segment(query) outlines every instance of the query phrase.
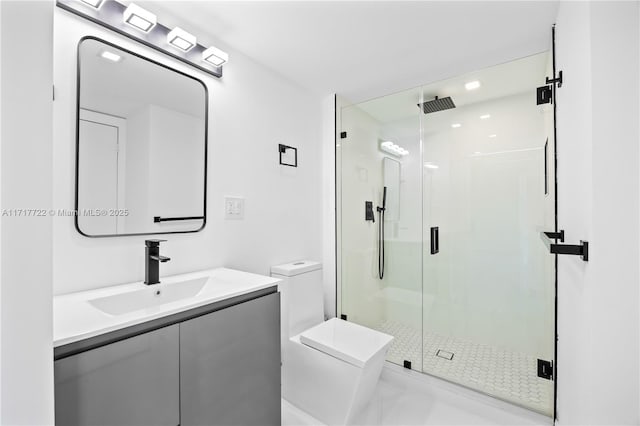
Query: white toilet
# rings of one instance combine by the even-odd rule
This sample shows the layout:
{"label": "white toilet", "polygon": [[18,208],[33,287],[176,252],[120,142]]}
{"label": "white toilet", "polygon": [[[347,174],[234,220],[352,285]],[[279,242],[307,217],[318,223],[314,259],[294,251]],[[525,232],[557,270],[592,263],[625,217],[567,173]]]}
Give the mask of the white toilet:
{"label": "white toilet", "polygon": [[335,318],[324,321],[321,263],[309,261],[301,261],[272,267],[271,276],[282,279],[279,289],[281,293],[282,392],[285,399],[327,425],[349,424],[371,398],[379,378],[386,354],[393,340],[392,336],[349,322]]}

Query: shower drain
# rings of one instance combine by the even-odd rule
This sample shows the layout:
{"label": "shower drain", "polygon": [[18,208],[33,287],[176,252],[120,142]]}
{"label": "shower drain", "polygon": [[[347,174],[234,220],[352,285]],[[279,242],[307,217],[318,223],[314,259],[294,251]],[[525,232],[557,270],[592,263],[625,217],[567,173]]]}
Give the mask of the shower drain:
{"label": "shower drain", "polygon": [[439,349],[436,353],[435,355],[438,357],[443,358],[448,360],[452,360],[455,353],[446,351]]}

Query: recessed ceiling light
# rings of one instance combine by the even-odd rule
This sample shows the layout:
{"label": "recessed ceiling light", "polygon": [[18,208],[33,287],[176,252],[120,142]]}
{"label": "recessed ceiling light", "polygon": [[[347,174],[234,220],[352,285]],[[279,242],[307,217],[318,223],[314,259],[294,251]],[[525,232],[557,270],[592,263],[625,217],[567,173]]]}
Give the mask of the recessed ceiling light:
{"label": "recessed ceiling light", "polygon": [[203,61],[208,62],[216,66],[220,66],[228,61],[229,57],[227,53],[221,50],[214,47],[210,47],[202,53],[202,57]]}
{"label": "recessed ceiling light", "polygon": [[491,134],[487,137],[492,138],[494,138],[498,136],[495,134]]}
{"label": "recessed ceiling light", "polygon": [[123,21],[129,25],[137,29],[147,33],[156,25],[157,21],[156,15],[140,7],[133,3],[131,3],[126,9],[123,15]]}
{"label": "recessed ceiling light", "polygon": [[83,3],[92,7],[96,9],[99,9],[102,5],[104,2],[104,0],[79,0]]}
{"label": "recessed ceiling light", "polygon": [[122,60],[122,57],[119,55],[107,50],[104,50],[100,52],[100,57],[101,57],[110,61],[114,62],[118,62]]}
{"label": "recessed ceiling light", "polygon": [[186,52],[193,48],[196,44],[196,37],[176,26],[173,30],[168,33],[167,38],[167,42],[174,47],[175,47],[184,52]]}
{"label": "recessed ceiling light", "polygon": [[485,114],[483,115],[482,116],[481,114],[480,119],[484,119],[482,120],[490,118],[492,116],[489,114]]}
{"label": "recessed ceiling light", "polygon": [[434,164],[430,162],[426,162],[428,163],[424,163],[424,167],[426,168],[433,169],[438,169],[439,167],[439,166]]}
{"label": "recessed ceiling light", "polygon": [[475,80],[476,81],[467,82],[465,85],[466,90],[473,90],[479,88],[481,85],[479,81]]}
{"label": "recessed ceiling light", "polygon": [[461,127],[461,123],[454,123],[450,126],[453,128],[457,128]]}

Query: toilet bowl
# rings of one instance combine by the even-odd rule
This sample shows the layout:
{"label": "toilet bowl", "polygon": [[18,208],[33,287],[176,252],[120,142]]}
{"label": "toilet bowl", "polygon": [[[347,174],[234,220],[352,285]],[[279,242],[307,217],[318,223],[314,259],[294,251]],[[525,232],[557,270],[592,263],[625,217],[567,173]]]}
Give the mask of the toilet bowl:
{"label": "toilet bowl", "polygon": [[327,425],[349,424],[370,400],[380,376],[386,355],[394,337],[335,317],[324,322],[321,263],[309,261],[300,261],[272,267],[271,272],[272,276],[282,279],[279,288],[281,295],[282,397]]}

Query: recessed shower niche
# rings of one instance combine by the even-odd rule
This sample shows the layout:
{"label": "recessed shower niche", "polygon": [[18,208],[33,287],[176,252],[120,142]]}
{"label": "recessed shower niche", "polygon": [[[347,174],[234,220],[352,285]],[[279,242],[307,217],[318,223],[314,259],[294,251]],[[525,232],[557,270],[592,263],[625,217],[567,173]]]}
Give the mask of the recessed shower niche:
{"label": "recessed shower niche", "polygon": [[79,43],[78,56],[76,170],[76,228],[82,234],[90,237],[195,232],[203,229],[206,219],[206,179],[208,94],[205,83],[191,76],[104,41],[91,37],[85,37]]}

